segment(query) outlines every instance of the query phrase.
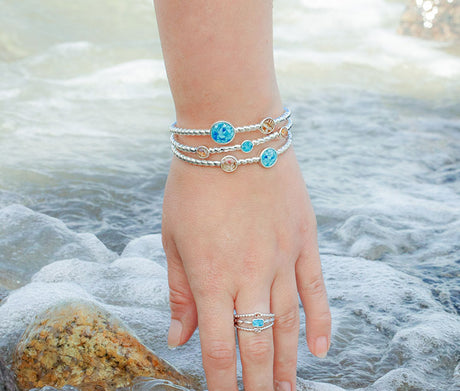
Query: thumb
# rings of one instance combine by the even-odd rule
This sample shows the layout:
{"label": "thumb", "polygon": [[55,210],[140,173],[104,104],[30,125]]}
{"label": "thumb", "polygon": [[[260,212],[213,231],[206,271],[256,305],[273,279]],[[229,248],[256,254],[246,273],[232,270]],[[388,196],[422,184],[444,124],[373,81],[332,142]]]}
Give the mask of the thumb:
{"label": "thumb", "polygon": [[168,347],[172,349],[187,342],[191,337],[197,326],[197,312],[195,303],[185,272],[181,259],[174,244],[170,242],[166,246],[163,242],[168,264],[168,273],[169,295],[171,314],[171,322],[168,335]]}

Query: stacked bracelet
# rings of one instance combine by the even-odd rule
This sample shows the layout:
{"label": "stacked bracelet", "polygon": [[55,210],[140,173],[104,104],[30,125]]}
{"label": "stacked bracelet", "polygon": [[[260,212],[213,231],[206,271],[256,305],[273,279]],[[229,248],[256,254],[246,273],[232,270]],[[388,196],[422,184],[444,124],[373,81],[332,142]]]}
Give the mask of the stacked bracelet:
{"label": "stacked bracelet", "polygon": [[245,140],[240,144],[233,145],[224,147],[217,147],[211,148],[202,145],[197,147],[185,145],[178,142],[175,137],[175,134],[171,134],[171,138],[170,139],[171,143],[177,150],[190,153],[195,153],[200,158],[204,159],[208,157],[212,154],[218,153],[222,153],[240,150],[244,152],[244,153],[248,153],[252,151],[253,147],[267,142],[272,140],[278,137],[288,137],[288,131],[292,128],[292,123],[291,119],[288,119],[288,124],[280,129],[279,131],[272,133],[265,137],[254,140]]}
{"label": "stacked bracelet", "polygon": [[[279,156],[287,150],[292,142],[292,135],[290,130],[292,126],[292,122],[290,118],[291,113],[289,109],[285,109],[284,113],[276,119],[268,117],[261,121],[259,124],[240,127],[234,127],[229,122],[221,121],[214,123],[210,129],[189,129],[177,128],[175,123],[170,126],[171,138],[171,149],[176,157],[186,162],[196,165],[211,167],[219,167],[226,172],[233,172],[241,165],[256,163],[260,163],[263,167],[268,168],[272,167],[276,162]],[[191,146],[179,143],[175,136],[176,134],[187,135],[210,135],[213,140],[221,144],[227,144],[233,140],[235,133],[240,132],[257,131],[257,130],[268,136],[252,140],[245,140],[240,144],[219,147],[195,146]],[[220,160],[206,160],[211,154],[222,153],[241,150],[245,153],[251,152],[255,146],[266,143],[276,139],[286,139],[285,143],[279,148],[268,147],[262,150],[260,154],[249,158],[239,159],[232,155],[226,155]],[[278,131],[273,131],[280,122],[288,120],[286,125],[281,127]],[[181,152],[191,153],[196,154],[200,159],[185,155]]]}
{"label": "stacked bracelet", "polygon": [[226,121],[218,121],[213,124],[210,129],[189,129],[177,128],[175,121],[169,128],[170,132],[174,134],[189,135],[211,135],[211,137],[216,143],[223,144],[227,144],[231,142],[235,136],[236,133],[258,130],[264,134],[270,134],[275,128],[277,124],[289,118],[292,113],[286,107],[284,113],[279,117],[275,119],[268,117],[261,121],[260,123],[241,127],[235,127],[230,123]]}

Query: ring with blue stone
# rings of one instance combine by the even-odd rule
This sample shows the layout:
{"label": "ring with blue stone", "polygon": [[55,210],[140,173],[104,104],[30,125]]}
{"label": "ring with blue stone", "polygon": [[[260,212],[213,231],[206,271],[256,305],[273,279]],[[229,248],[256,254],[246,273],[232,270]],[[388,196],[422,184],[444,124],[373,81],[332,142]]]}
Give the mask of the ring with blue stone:
{"label": "ring with blue stone", "polygon": [[273,326],[275,319],[275,315],[271,313],[265,313],[255,312],[257,313],[245,314],[234,314],[234,324],[235,328],[245,331],[255,332],[257,333],[267,329]]}

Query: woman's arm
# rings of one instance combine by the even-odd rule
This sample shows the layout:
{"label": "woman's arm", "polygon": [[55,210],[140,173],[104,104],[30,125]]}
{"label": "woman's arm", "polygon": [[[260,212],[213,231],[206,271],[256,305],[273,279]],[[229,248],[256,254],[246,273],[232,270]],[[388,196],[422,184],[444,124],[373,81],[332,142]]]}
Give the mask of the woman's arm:
{"label": "woman's arm", "polygon": [[[193,166],[173,157],[164,196],[162,230],[164,248],[167,256],[172,320],[168,340],[170,347],[186,343],[198,325],[200,333],[203,361],[209,390],[236,390],[236,350],[233,313],[273,312],[277,316],[274,327],[259,333],[238,331],[245,390],[295,390],[299,308],[297,291],[301,297],[306,314],[307,340],[310,350],[318,356],[324,356],[329,348],[331,319],[317,246],[315,217],[293,149],[289,148],[272,168],[265,169],[255,164],[244,166],[229,175],[216,168]],[[207,128],[217,120],[226,120],[238,126],[256,123],[266,116],[276,117],[284,112],[274,72],[272,38],[272,2],[264,0],[154,0],[166,67],[175,106],[178,126],[186,128]],[[198,146],[207,136],[182,136],[183,142]]]}
{"label": "woman's arm", "polygon": [[205,127],[217,120],[224,118],[230,122],[248,124],[261,116],[282,113],[282,107],[276,80],[273,61],[272,28],[272,1],[256,0],[247,1],[239,0],[218,1],[202,0],[172,0],[164,1],[156,0],[155,5],[161,41],[168,77],[176,108],[176,117],[179,125],[185,127]]}

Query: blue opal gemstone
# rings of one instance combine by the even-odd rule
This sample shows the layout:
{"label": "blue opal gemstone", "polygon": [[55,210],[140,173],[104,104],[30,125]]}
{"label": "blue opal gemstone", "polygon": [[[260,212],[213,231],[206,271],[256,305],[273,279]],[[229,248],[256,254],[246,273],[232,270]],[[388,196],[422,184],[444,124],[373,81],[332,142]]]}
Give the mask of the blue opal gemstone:
{"label": "blue opal gemstone", "polygon": [[271,167],[276,163],[278,156],[278,155],[277,151],[273,148],[267,148],[262,151],[262,152],[260,156],[262,166],[267,168]]}
{"label": "blue opal gemstone", "polygon": [[245,140],[241,145],[241,150],[246,153],[250,152],[253,148],[253,142],[249,140]]}
{"label": "blue opal gemstone", "polygon": [[255,327],[263,327],[264,325],[264,320],[262,319],[253,319],[252,322],[252,326]]}
{"label": "blue opal gemstone", "polygon": [[213,124],[211,128],[211,136],[214,141],[220,144],[227,144],[232,141],[235,135],[235,130],[233,126],[229,123],[224,121],[220,121]]}

